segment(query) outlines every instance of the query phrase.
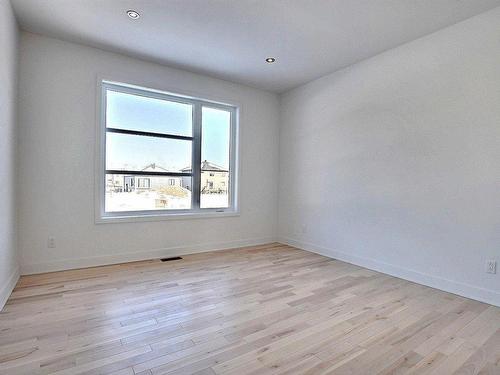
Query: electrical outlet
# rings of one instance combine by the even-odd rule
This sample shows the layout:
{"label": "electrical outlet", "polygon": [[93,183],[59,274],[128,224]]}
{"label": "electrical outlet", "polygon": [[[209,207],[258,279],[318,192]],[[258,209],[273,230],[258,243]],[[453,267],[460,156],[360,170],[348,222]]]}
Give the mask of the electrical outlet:
{"label": "electrical outlet", "polygon": [[49,248],[55,248],[56,246],[55,241],[55,237],[51,236],[48,237],[47,246]]}
{"label": "electrical outlet", "polygon": [[495,260],[488,260],[486,263],[486,271],[487,273],[496,274],[496,265],[497,265]]}

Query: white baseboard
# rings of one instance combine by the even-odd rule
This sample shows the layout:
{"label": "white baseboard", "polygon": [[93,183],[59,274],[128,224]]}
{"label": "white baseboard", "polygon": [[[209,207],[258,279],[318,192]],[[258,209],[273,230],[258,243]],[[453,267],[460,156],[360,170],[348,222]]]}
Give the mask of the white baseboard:
{"label": "white baseboard", "polygon": [[286,237],[279,237],[278,242],[282,243],[322,255],[383,273],[434,288],[476,300],[500,307],[500,293],[494,290],[482,288],[472,285],[453,280],[446,279],[438,276],[431,275],[408,269],[395,265],[372,259],[356,256],[306,242]]}
{"label": "white baseboard", "polygon": [[19,279],[20,275],[20,269],[18,265],[11,274],[7,280],[0,288],[0,310],[1,312],[11,294]]}
{"label": "white baseboard", "polygon": [[69,259],[45,262],[26,264],[22,264],[21,270],[23,275],[33,274],[98,266],[122,263],[160,258],[212,251],[259,245],[276,242],[276,237],[264,237],[260,238],[202,244],[187,246],[181,246],[130,253],[124,253],[83,258]]}

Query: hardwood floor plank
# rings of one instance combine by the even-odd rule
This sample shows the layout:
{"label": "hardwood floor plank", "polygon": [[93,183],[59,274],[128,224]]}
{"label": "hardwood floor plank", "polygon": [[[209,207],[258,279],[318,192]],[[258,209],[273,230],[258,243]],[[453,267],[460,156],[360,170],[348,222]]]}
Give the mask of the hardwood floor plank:
{"label": "hardwood floor plank", "polygon": [[301,374],[435,374],[500,374],[500,308],[481,303],[284,245],[275,243],[266,245],[183,256],[183,261],[168,263],[153,260],[22,277],[0,315],[0,375],[60,375],[130,375]]}

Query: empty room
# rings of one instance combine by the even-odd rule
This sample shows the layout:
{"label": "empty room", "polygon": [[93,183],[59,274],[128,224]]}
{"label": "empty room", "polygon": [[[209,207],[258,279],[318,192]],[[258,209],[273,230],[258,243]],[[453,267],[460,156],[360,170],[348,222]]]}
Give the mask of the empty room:
{"label": "empty room", "polygon": [[500,103],[500,0],[0,0],[0,375],[274,375],[283,374],[388,375],[500,375]]}

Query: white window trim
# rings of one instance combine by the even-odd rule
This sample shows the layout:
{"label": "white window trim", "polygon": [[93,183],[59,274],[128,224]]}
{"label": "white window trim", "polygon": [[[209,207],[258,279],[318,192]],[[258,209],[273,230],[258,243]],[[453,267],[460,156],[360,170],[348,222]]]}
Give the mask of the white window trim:
{"label": "white window trim", "polygon": [[[240,106],[229,104],[193,96],[173,93],[165,91],[104,79],[97,79],[97,96],[96,155],[95,192],[95,220],[96,224],[109,223],[153,221],[212,218],[240,216],[239,205],[238,185],[239,175],[239,124]],[[201,126],[201,107],[219,108],[231,112],[231,134],[229,170],[230,178],[229,201],[229,208],[199,208],[199,197],[196,208],[185,210],[158,210],[115,212],[105,213],[105,173],[106,169],[105,164],[106,131],[105,116],[105,90],[111,86],[125,92],[144,95],[157,98],[190,103],[198,107],[194,112],[200,119],[195,119]],[[193,147],[193,161],[196,153],[201,151],[201,147]],[[197,168],[193,164],[193,176]],[[192,130],[194,135],[196,127]]]}

